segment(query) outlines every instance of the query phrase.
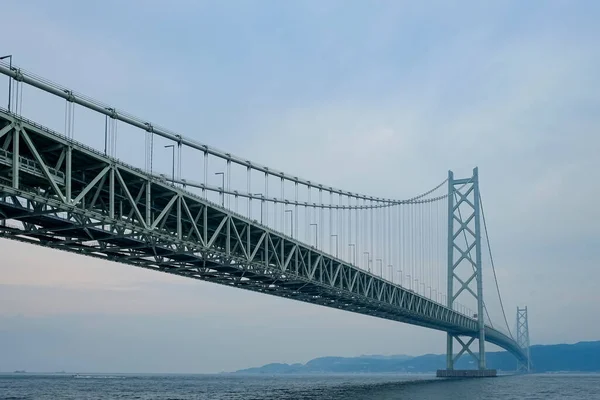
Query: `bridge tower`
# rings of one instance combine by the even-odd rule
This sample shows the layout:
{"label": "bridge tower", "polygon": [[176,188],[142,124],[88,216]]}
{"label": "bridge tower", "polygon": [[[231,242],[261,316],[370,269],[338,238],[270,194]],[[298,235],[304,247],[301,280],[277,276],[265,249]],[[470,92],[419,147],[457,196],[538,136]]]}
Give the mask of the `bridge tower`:
{"label": "bridge tower", "polygon": [[519,360],[517,366],[517,372],[525,373],[529,373],[531,369],[530,352],[530,345],[528,325],[528,316],[527,307],[523,308],[517,307],[517,320],[516,339],[517,343],[524,351],[527,355],[527,361],[525,362]]}
{"label": "bridge tower", "polygon": [[[472,177],[461,179],[455,179],[452,171],[449,171],[448,180],[448,248],[447,307],[453,308],[459,296],[473,297],[477,305],[476,315],[470,316],[477,320],[478,334],[478,350],[472,352],[471,347],[476,338],[473,337],[466,341],[460,338],[458,334],[452,333],[447,333],[447,370],[452,371],[456,360],[465,353],[470,354],[477,362],[480,372],[486,369],[485,350],[485,331],[483,293],[482,287],[483,283],[482,269],[480,207],[478,169],[474,168]],[[455,357],[453,350],[455,341],[462,347]]]}

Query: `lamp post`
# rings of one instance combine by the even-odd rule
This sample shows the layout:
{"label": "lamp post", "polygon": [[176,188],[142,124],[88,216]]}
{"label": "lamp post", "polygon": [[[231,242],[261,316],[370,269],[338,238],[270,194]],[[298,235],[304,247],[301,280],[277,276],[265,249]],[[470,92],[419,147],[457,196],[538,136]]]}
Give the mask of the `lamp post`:
{"label": "lamp post", "polygon": [[175,147],[172,143],[171,145],[165,145],[164,148],[171,148],[172,150],[172,184],[175,185],[174,179],[175,177]]}
{"label": "lamp post", "polygon": [[336,258],[340,258],[338,256],[338,236],[337,234],[333,234],[332,233],[331,238],[335,237],[336,247]]}
{"label": "lamp post", "polygon": [[398,271],[400,279],[400,286],[404,287],[403,286],[403,272],[401,268],[399,268]]}
{"label": "lamp post", "polygon": [[366,251],[362,253],[364,254],[362,255],[366,254],[367,256],[367,268],[368,272],[371,272],[370,264],[371,264],[370,256],[370,252]]}
{"label": "lamp post", "polygon": [[222,207],[224,207],[224,202],[225,204],[224,198],[225,200],[225,196],[224,189],[225,191],[224,184],[224,179],[225,173],[223,172],[216,172],[215,175],[221,175],[222,177],[222,183],[221,190],[222,188],[220,195],[221,193],[222,201]]}
{"label": "lamp post", "polygon": [[384,278],[383,277],[383,268],[382,259],[376,259],[376,262],[379,262],[380,272],[380,277]]}
{"label": "lamp post", "polygon": [[253,196],[260,196],[261,200],[260,207],[261,215],[260,222],[262,225],[263,221],[263,207],[264,197],[262,193],[254,193]]}
{"label": "lamp post", "polygon": [[353,265],[356,266],[356,245],[354,244],[349,244],[348,246],[352,248],[353,250]]}
{"label": "lamp post", "polygon": [[309,225],[315,227],[315,247],[318,251],[318,225],[317,223],[313,223]]}
{"label": "lamp post", "polygon": [[284,213],[290,213],[290,237],[294,238],[293,237],[293,210],[288,210],[290,209],[286,210],[285,209]]}
{"label": "lamp post", "polygon": [[[12,84],[12,77],[9,77],[8,96],[8,106],[7,108],[10,113],[11,110],[11,104]],[[8,55],[0,57],[0,60],[9,59],[9,68],[12,72],[12,55]]]}

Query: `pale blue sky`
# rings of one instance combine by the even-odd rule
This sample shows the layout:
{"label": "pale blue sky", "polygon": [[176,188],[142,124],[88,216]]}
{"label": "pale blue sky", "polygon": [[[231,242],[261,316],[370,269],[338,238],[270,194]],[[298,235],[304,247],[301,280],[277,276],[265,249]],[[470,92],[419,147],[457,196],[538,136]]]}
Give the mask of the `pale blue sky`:
{"label": "pale blue sky", "polygon": [[[13,54],[15,63],[35,73],[208,144],[284,171],[354,191],[393,197],[408,197],[442,180],[450,168],[462,176],[478,165],[499,275],[511,321],[517,304],[530,306],[532,343],[550,343],[600,339],[600,323],[595,320],[600,274],[600,208],[599,113],[599,2],[590,1],[407,2],[395,1],[169,1],[62,1],[7,0],[3,4],[3,34],[0,38],[0,52]],[[46,370],[211,372],[241,368],[268,362],[303,362],[315,356],[442,352],[446,343],[442,333],[168,276],[0,240],[0,371],[19,369]],[[26,91],[23,112],[56,129],[63,129],[64,105],[49,106]],[[99,132],[76,130],[78,140],[100,147],[102,138]],[[170,154],[157,154],[157,168],[169,170]],[[143,161],[143,155],[131,152],[132,161]]]}

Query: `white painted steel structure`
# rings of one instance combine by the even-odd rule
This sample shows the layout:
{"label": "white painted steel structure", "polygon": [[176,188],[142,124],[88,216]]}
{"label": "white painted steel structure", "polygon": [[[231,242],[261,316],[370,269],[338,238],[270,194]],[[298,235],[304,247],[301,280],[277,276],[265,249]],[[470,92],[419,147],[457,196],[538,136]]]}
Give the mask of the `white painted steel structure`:
{"label": "white painted steel structure", "polygon": [[[466,337],[488,341],[508,350],[525,363],[529,355],[510,335],[484,321],[482,300],[476,314],[455,302],[457,295],[451,283],[462,278],[460,291],[473,292],[468,283],[477,280],[477,293],[481,294],[481,273],[469,277],[449,276],[449,298],[435,291],[432,279],[426,280],[427,265],[436,263],[434,229],[418,228],[425,222],[435,227],[434,208],[421,208],[418,214],[410,214],[412,230],[399,229],[395,221],[404,221],[403,206],[437,204],[460,194],[463,202],[467,197],[464,191],[478,179],[456,180],[452,177],[421,195],[405,200],[379,198],[336,189],[264,167],[198,143],[121,112],[15,68],[8,68],[0,64],[0,72],[22,84],[26,83],[67,100],[69,116],[74,112],[73,104],[78,104],[103,114],[113,121],[121,121],[174,141],[180,158],[182,145],[196,149],[204,154],[204,183],[182,179],[180,170],[170,178],[154,174],[151,167],[154,148],[150,147],[150,168],[139,169],[73,140],[72,135],[64,136],[7,110],[0,110],[0,235],[6,238],[164,272],[402,322],[448,332],[448,339]],[[215,156],[227,162],[220,186],[210,186],[207,181],[208,156]],[[231,163],[247,168],[247,187],[245,191],[231,188]],[[411,257],[406,259],[398,240],[429,240],[429,247],[418,247]],[[250,182],[252,172],[265,174],[264,193],[253,193]],[[260,200],[261,219],[265,203],[265,222],[261,223],[252,218],[252,199]],[[467,220],[459,220],[461,234],[471,231],[470,222],[479,224],[478,210]],[[269,195],[269,181],[272,177],[281,181],[280,197]],[[236,211],[239,198],[247,199],[248,209],[245,215]],[[304,237],[309,239],[314,231],[314,245],[299,235],[299,224],[305,224]],[[218,204],[208,199],[207,192],[217,192],[222,196]],[[481,248],[477,244],[475,269],[481,268]],[[447,181],[450,189],[448,194],[435,194]],[[292,196],[284,194],[284,183],[293,184]],[[307,189],[307,198],[299,197],[299,186]],[[449,206],[449,221],[453,224],[455,211]],[[289,235],[284,220],[288,214],[290,222]],[[414,269],[402,271],[397,265],[407,265]],[[311,200],[311,190],[318,195],[318,201]],[[201,188],[201,194],[192,193],[191,188]],[[448,232],[452,236],[457,231],[450,225]],[[472,203],[475,209],[480,205],[477,197]],[[361,255],[366,255],[366,263],[361,267]],[[409,264],[421,263],[421,271]],[[480,355],[480,368],[486,361]],[[461,250],[463,258],[470,248]],[[466,345],[461,352],[471,353]],[[269,214],[276,220],[268,223]],[[268,212],[269,202],[275,209]],[[235,201],[235,211],[229,203]],[[449,255],[449,265],[455,256]]]}

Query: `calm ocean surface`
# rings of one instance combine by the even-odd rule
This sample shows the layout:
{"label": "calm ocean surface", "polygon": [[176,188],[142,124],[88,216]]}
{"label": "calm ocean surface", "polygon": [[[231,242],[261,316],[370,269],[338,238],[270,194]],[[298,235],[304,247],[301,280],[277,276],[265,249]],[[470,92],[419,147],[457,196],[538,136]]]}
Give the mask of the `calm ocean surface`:
{"label": "calm ocean surface", "polygon": [[339,399],[401,399],[405,400],[420,399],[481,399],[489,400],[534,399],[561,400],[565,399],[592,400],[600,399],[600,375],[535,375],[452,381],[437,380],[428,376],[367,375],[335,376],[258,376],[212,375],[84,375],[77,377],[69,375],[0,375],[0,399],[171,399]]}

